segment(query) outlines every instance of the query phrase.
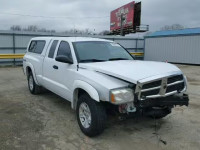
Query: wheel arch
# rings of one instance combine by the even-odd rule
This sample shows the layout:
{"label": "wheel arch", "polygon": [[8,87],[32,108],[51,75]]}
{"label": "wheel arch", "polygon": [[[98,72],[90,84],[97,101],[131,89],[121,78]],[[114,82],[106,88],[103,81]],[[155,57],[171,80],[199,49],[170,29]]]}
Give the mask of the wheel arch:
{"label": "wheel arch", "polygon": [[25,73],[28,78],[28,75],[32,72],[34,79],[35,82],[37,82],[35,83],[39,85],[36,77],[34,67],[30,64],[29,63],[26,67],[26,72]]}
{"label": "wheel arch", "polygon": [[76,110],[76,107],[78,99],[80,95],[80,94],[85,93],[89,95],[92,99],[98,102],[100,102],[100,100],[99,95],[96,89],[88,83],[80,80],[76,80],[74,83],[73,90],[73,95],[72,102],[71,104],[72,108]]}

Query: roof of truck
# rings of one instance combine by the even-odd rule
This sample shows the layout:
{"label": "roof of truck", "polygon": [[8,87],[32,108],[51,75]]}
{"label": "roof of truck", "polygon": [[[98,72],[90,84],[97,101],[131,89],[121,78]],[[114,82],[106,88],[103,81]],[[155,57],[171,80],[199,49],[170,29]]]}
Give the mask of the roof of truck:
{"label": "roof of truck", "polygon": [[97,38],[85,37],[34,37],[36,38],[32,38],[32,40],[63,40],[71,42],[75,42],[86,41],[106,41],[110,42],[110,40],[101,39]]}

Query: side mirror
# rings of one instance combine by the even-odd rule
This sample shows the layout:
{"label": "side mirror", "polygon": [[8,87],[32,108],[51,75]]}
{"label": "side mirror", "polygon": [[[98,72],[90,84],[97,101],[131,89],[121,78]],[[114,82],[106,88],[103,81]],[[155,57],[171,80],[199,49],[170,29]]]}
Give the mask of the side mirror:
{"label": "side mirror", "polygon": [[73,64],[72,58],[71,60],[69,57],[62,55],[60,55],[56,57],[55,60],[59,62],[71,64]]}

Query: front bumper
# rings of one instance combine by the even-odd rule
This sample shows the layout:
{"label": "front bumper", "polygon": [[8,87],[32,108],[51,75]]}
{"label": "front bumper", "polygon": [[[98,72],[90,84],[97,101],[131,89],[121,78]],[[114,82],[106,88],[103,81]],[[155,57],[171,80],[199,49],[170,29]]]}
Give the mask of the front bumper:
{"label": "front bumper", "polygon": [[155,98],[143,100],[138,100],[135,105],[136,106],[142,108],[161,106],[172,106],[172,107],[177,105],[182,106],[188,106],[189,104],[189,96],[186,94],[182,94],[184,95],[176,95],[165,97],[159,98]]}

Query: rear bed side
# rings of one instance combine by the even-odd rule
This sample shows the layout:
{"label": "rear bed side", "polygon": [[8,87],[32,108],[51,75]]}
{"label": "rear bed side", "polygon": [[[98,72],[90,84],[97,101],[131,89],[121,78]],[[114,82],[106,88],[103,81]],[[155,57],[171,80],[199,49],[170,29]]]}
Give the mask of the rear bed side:
{"label": "rear bed side", "polygon": [[46,38],[48,37],[43,38],[41,37],[39,38],[33,38],[29,43],[27,48],[26,53],[23,59],[23,67],[25,74],[26,75],[27,75],[29,70],[31,69],[32,72],[36,83],[39,85],[41,85],[42,81],[42,75],[43,71],[42,70],[42,66],[46,52],[51,41],[51,38]]}

